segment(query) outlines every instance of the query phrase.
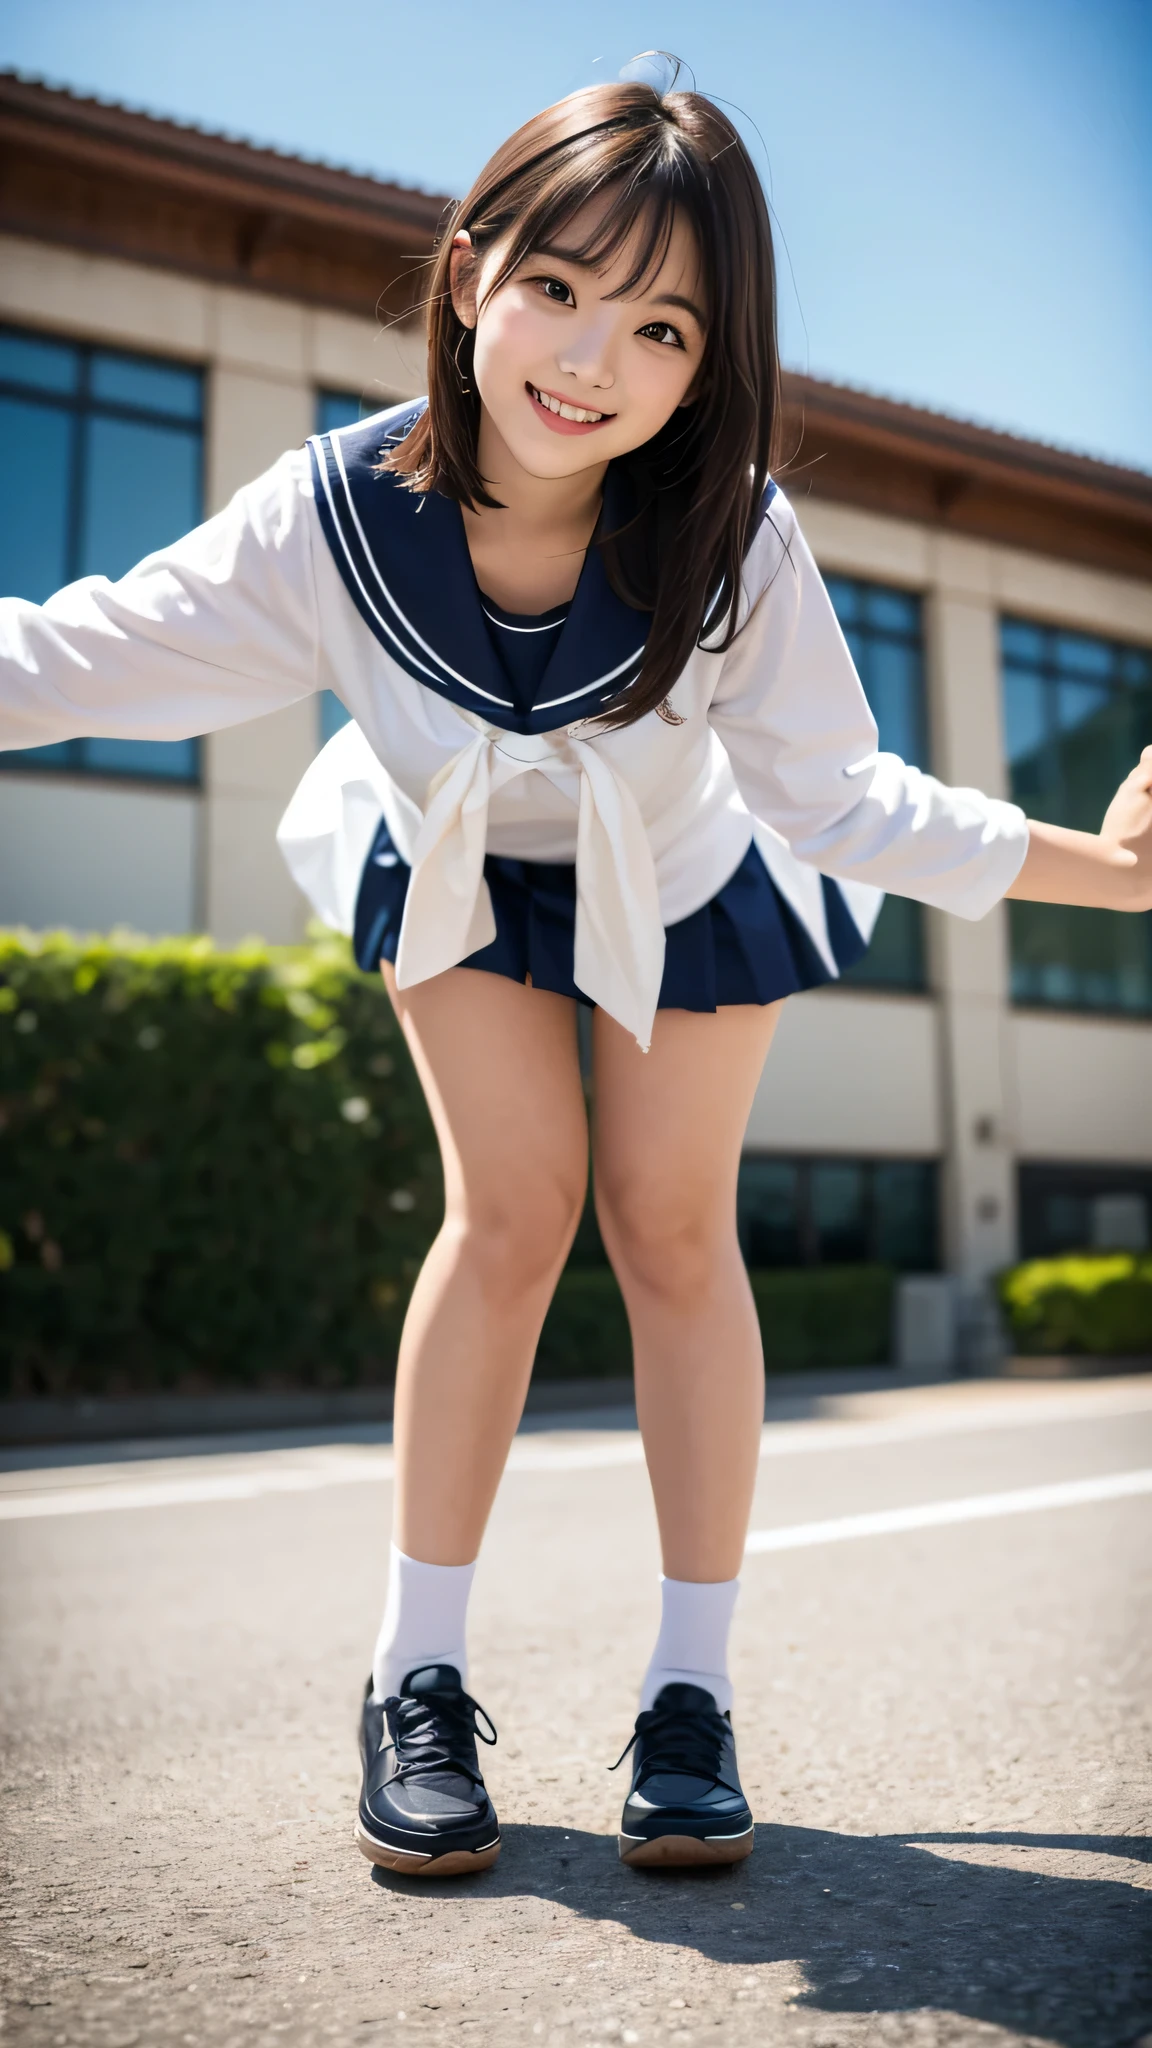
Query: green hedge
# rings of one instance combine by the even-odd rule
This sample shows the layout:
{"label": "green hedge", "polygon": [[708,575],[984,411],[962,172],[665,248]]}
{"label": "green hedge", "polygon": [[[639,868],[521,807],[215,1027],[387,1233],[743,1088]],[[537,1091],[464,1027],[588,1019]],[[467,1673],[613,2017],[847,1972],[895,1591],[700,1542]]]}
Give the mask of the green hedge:
{"label": "green hedge", "polygon": [[[380,981],[358,973],[343,942],[328,938],[298,949],[215,949],[205,940],[88,939],[0,932],[0,1395],[67,1395],[236,1386],[365,1384],[390,1379],[409,1288],[441,1216],[442,1188],[436,1147],[421,1092]],[[753,1274],[769,1369],[880,1362],[889,1355],[891,1276],[880,1268]],[[632,1361],[624,1307],[588,1217],[544,1328],[537,1371],[551,1377],[628,1375]]]}
{"label": "green hedge", "polygon": [[1129,1254],[1084,1253],[1023,1263],[1001,1276],[998,1289],[1003,1312],[1017,1352],[1026,1355],[1133,1355],[1152,1354],[1152,1257]]}
{"label": "green hedge", "polygon": [[[753,1272],[750,1277],[761,1326],[767,1370],[772,1371],[885,1363],[890,1359],[893,1276],[887,1268],[865,1266]],[[542,1333],[535,1371],[544,1377],[625,1376],[631,1373],[631,1349],[626,1313],[613,1273],[605,1269],[569,1267],[562,1278]]]}
{"label": "green hedge", "polygon": [[439,1162],[421,1094],[380,981],[358,973],[342,941],[276,951],[257,944],[222,953],[203,940],[76,939],[13,933],[0,934],[0,1383],[9,1394],[117,1392],[216,1384],[369,1382],[390,1376],[405,1299],[442,1207]]}

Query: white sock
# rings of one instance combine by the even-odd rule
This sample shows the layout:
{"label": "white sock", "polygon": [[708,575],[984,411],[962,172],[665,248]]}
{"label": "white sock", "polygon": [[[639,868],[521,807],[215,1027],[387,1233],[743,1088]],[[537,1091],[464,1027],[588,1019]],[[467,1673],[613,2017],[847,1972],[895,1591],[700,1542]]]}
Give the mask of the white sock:
{"label": "white sock", "polygon": [[641,1710],[650,1709],[662,1687],[671,1682],[687,1682],[712,1692],[721,1713],[731,1710],[733,1691],[727,1668],[728,1635],[739,1588],[739,1579],[710,1583],[685,1582],[661,1577],[662,1617],[656,1645],[641,1688]]}
{"label": "white sock", "polygon": [[420,1665],[449,1663],[458,1668],[462,1685],[467,1685],[466,1613],[476,1562],[459,1566],[434,1566],[408,1557],[392,1543],[386,1605],[373,1660],[373,1690],[377,1701],[399,1693],[405,1677]]}

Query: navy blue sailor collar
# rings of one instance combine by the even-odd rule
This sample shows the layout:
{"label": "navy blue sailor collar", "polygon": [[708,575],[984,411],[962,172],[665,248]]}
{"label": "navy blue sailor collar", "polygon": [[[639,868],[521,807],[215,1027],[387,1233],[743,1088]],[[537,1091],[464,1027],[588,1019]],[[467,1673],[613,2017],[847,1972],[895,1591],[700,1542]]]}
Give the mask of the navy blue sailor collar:
{"label": "navy blue sailor collar", "polygon": [[[415,494],[378,466],[382,452],[406,438],[427,401],[418,400],[309,440],[316,499],[322,530],[348,593],[375,638],[405,672],[426,687],[505,730],[528,734],[551,731],[598,713],[638,677],[651,615],[626,605],[611,588],[598,548],[589,547],[575,594],[530,712],[518,708],[486,626],[459,505],[438,493]],[[620,483],[610,467],[605,486],[605,519],[621,518]]]}

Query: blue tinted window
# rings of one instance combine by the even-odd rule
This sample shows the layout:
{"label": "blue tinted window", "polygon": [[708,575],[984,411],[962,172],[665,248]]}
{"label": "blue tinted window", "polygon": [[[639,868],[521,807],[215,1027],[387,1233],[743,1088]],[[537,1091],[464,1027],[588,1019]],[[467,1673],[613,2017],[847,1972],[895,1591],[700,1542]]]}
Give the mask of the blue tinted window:
{"label": "blue tinted window", "polygon": [[1047,714],[1044,689],[1038,677],[1024,670],[1009,669],[1004,674],[1004,709],[1006,745],[1009,764],[1021,766],[1042,756],[1047,728]]}
{"label": "blue tinted window", "polygon": [[867,678],[865,689],[880,732],[880,746],[914,765],[920,765],[924,755],[921,651],[918,641],[896,639],[876,634],[864,636],[854,631],[850,640],[859,644],[858,666]]}
{"label": "blue tinted window", "polygon": [[864,585],[863,590],[865,602],[865,617],[868,624],[878,632],[906,636],[918,644],[920,636],[920,601],[916,595],[875,585]]}
{"label": "blue tinted window", "polygon": [[1099,1250],[1148,1250],[1152,1217],[1152,1168],[1142,1165],[1099,1166],[1081,1163],[1027,1162],[1018,1168],[1021,1258],[1046,1258],[1070,1251]]}
{"label": "blue tinted window", "polygon": [[109,738],[84,740],[85,764],[93,773],[112,775],[131,775],[186,782],[197,780],[199,742],[195,739],[173,742],[163,742]]}
{"label": "blue tinted window", "polygon": [[738,1231],[744,1259],[749,1268],[822,1264],[882,1263],[906,1271],[931,1271],[939,1264],[936,1162],[928,1160],[897,1160],[790,1158],[749,1154],[740,1161],[737,1200]]}
{"label": "blue tinted window", "polygon": [[[1007,618],[1002,623],[1004,711],[1012,795],[1033,817],[1082,830],[1096,831],[1116,788],[1152,739],[1152,651]],[[1012,995],[1017,1002],[1046,1006],[1146,1013],[1152,1010],[1152,917],[1053,905],[1010,902]]]}
{"label": "blue tinted window", "polygon": [[868,1189],[865,1168],[861,1162],[818,1161],[810,1167],[810,1194],[812,1221],[823,1263],[863,1263],[869,1255]]}
{"label": "blue tinted window", "polygon": [[1062,674],[1097,677],[1107,682],[1111,681],[1115,665],[1114,649],[1106,642],[1085,636],[1062,632],[1053,634],[1050,639],[1050,648],[1056,666]]}
{"label": "blue tinted window", "polygon": [[741,1160],[739,1172],[738,1227],[745,1261],[751,1268],[803,1263],[799,1167],[794,1161],[748,1156]]}
{"label": "blue tinted window", "polygon": [[150,359],[96,351],[91,362],[91,390],[93,399],[197,423],[202,416],[201,372]]}
{"label": "blue tinted window", "polygon": [[200,515],[200,440],[178,430],[140,421],[93,415],[88,424],[88,443],[82,494],[78,573],[119,577],[154,549],[166,545],[196,525]]}
{"label": "blue tinted window", "polygon": [[343,426],[353,424],[379,410],[380,406],[354,393],[346,391],[322,390],[317,393],[316,418],[316,432],[326,433]]}
{"label": "blue tinted window", "polygon": [[[928,766],[921,601],[916,594],[841,576],[828,576],[826,585],[878,727],[880,748],[916,766]],[[842,978],[849,984],[917,990],[925,985],[923,918],[921,906],[907,898],[889,896],[884,903],[867,955]]]}
{"label": "blue tinted window", "polygon": [[[381,408],[370,400],[348,391],[322,390],[316,394],[316,432],[325,433],[345,425],[353,424]],[[350,714],[335,692],[325,691],[318,696],[318,743],[321,747],[350,720]]]}
{"label": "blue tinted window", "polygon": [[350,714],[340,699],[334,692],[326,690],[320,694],[318,701],[319,707],[319,742],[321,746],[327,743],[350,719]]}
{"label": "blue tinted window", "polygon": [[41,602],[69,580],[69,529],[75,459],[75,418],[70,411],[19,398],[0,396],[0,589]]}
{"label": "blue tinted window", "polygon": [[937,1178],[934,1164],[926,1161],[876,1161],[871,1168],[871,1254],[876,1260],[903,1270],[931,1270],[938,1261]]}
{"label": "blue tinted window", "polygon": [[83,766],[76,756],[77,742],[60,742],[39,747],[21,750],[18,754],[0,754],[0,766],[18,766],[33,769],[38,767],[56,770],[67,770],[75,766]]}
{"label": "blue tinted window", "polygon": [[40,390],[66,395],[76,391],[79,377],[79,352],[75,347],[11,330],[0,330],[0,383],[13,383],[25,389]]}
{"label": "blue tinted window", "polygon": [[825,577],[825,585],[835,610],[842,629],[847,632],[848,628],[858,622],[860,613],[861,585],[851,579],[830,575]]}
{"label": "blue tinted window", "polygon": [[1043,648],[1044,636],[1042,629],[1024,622],[1005,618],[1001,626],[1001,640],[1002,658],[1007,663],[1018,660],[1027,666],[1032,664],[1039,658]]}
{"label": "blue tinted window", "polygon": [[[202,516],[202,390],[200,373],[184,366],[0,328],[0,590],[41,602],[75,577],[96,573],[118,578],[148,553],[191,529]],[[0,755],[5,769],[52,769],[189,782],[199,773],[199,741],[163,742],[85,738]]]}

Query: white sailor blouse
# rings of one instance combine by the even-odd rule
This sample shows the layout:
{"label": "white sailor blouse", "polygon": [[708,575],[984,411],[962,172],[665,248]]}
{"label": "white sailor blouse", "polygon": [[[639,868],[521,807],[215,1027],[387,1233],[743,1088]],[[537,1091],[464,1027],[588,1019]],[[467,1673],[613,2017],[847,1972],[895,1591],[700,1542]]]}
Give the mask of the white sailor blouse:
{"label": "white sailor blouse", "polygon": [[0,600],[0,747],[17,749],[85,735],[176,740],[245,721],[329,688],[353,715],[304,775],[278,835],[295,877],[329,924],[350,931],[363,871],[381,827],[409,874],[396,959],[397,983],[407,988],[480,953],[497,938],[485,858],[575,865],[574,985],[648,1046],[664,971],[667,933],[714,900],[754,849],[828,979],[841,971],[844,931],[866,940],[885,889],[974,919],[983,916],[1015,879],[1027,847],[1027,822],[1015,805],[946,785],[877,748],[877,729],[821,579],[783,492],[770,486],[745,560],[738,636],[724,653],[703,639],[661,709],[608,733],[596,717],[640,672],[647,620],[614,595],[594,546],[530,702],[512,687],[484,616],[458,505],[436,494],[415,495],[378,467],[382,449],[408,432],[419,410],[410,403],[292,450],[205,524],[115,581],[90,576],[44,603]]}

